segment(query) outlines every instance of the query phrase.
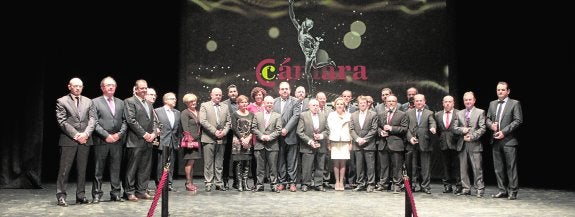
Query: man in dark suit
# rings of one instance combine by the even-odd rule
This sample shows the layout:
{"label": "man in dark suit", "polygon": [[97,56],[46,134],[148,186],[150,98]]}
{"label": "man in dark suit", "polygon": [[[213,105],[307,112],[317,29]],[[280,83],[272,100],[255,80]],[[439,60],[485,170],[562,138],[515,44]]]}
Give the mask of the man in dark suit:
{"label": "man in dark suit", "polygon": [[[230,128],[227,135],[227,143],[225,146],[224,159],[223,178],[224,186],[227,190],[229,188],[228,184],[228,180],[230,175],[230,170],[233,170],[231,175],[233,176],[233,182],[232,187],[237,188],[239,183],[237,183],[237,179],[235,170],[236,166],[231,164],[232,144],[234,134],[233,129],[234,128]],[[228,99],[221,102],[227,105],[231,116],[238,110],[238,105],[236,101],[238,94],[237,86],[231,83],[227,88]],[[236,160],[235,164],[239,163]]]}
{"label": "man in dark suit", "polygon": [[76,159],[77,184],[76,195],[76,203],[83,204],[89,203],[85,196],[85,174],[90,148],[92,143],[91,135],[97,122],[96,112],[90,99],[81,95],[83,88],[83,82],[78,78],[72,78],[68,83],[69,94],[57,99],[56,108],[56,118],[61,131],[59,139],[60,155],[60,162],[57,180],[57,204],[60,206],[68,206],[66,199],[67,194],[66,189],[70,170]]}
{"label": "man in dark suit", "polygon": [[[435,113],[435,119],[437,123],[438,130],[439,144],[441,151],[441,161],[443,169],[442,181],[444,185],[444,189],[443,193],[449,193],[453,192],[457,194],[462,190],[461,185],[459,165],[457,146],[458,136],[453,134],[452,130],[454,125],[453,125],[456,115],[459,110],[454,109],[454,99],[451,95],[444,96],[442,103],[444,109]],[[456,186],[455,192],[453,190],[452,184]]]}
{"label": "man in dark suit", "polygon": [[210,94],[211,100],[201,104],[199,118],[200,116],[200,123],[203,129],[202,132],[201,141],[203,146],[205,190],[209,193],[212,189],[215,184],[216,190],[224,191],[228,190],[224,187],[223,180],[224,154],[227,134],[231,127],[231,116],[229,112],[229,109],[226,104],[221,103],[222,91],[220,88],[213,88]]}
{"label": "man in dark suit", "polygon": [[181,116],[179,111],[175,109],[177,99],[175,93],[169,92],[164,94],[162,98],[164,106],[154,109],[156,115],[159,123],[160,132],[159,139],[159,145],[154,147],[154,153],[156,154],[158,161],[156,165],[156,174],[155,181],[157,186],[160,183],[164,167],[163,157],[164,151],[171,158],[168,179],[168,189],[171,191],[175,191],[173,184],[173,174],[174,166],[176,163],[176,151],[179,147],[180,137],[181,133],[180,120]]}
{"label": "man in dark suit", "polygon": [[[411,109],[406,112],[409,120],[407,136],[406,136],[409,143],[407,150],[408,150],[408,156],[406,160],[412,164],[412,177],[413,183],[412,188],[415,188],[419,184],[422,191],[428,194],[431,194],[430,186],[431,174],[431,154],[433,150],[433,147],[431,143],[431,134],[436,134],[436,125],[433,112],[425,108],[425,96],[422,94],[416,94],[414,97],[414,109]],[[417,163],[419,161],[421,170],[417,171],[418,166]],[[409,156],[412,156],[411,160]],[[412,155],[410,153],[412,150]]]}
{"label": "man in dark suit", "polygon": [[482,157],[482,152],[483,150],[480,138],[486,132],[485,119],[485,114],[484,110],[475,107],[475,98],[473,92],[470,91],[465,93],[463,97],[465,109],[458,112],[456,118],[453,132],[460,136],[458,141],[457,148],[459,150],[460,174],[462,186],[463,187],[462,192],[456,195],[470,195],[471,184],[468,172],[470,162],[472,167],[474,181],[473,184],[477,191],[477,197],[483,197],[485,187],[483,178]]}
{"label": "man in dark suit", "polygon": [[517,161],[517,151],[518,141],[514,134],[523,121],[523,116],[520,102],[509,98],[510,90],[507,82],[499,82],[497,85],[497,93],[498,99],[491,102],[489,106],[486,122],[488,127],[494,132],[492,140],[493,158],[495,173],[499,190],[498,194],[492,195],[495,198],[503,198],[507,197],[511,200],[515,200],[517,196],[518,186]]}
{"label": "man in dark suit", "polygon": [[375,171],[376,151],[377,149],[376,144],[378,119],[376,113],[368,108],[367,98],[364,96],[359,96],[357,99],[359,107],[359,110],[351,114],[351,121],[349,126],[352,139],[352,147],[351,154],[355,155],[356,177],[355,183],[358,185],[353,191],[361,191],[365,190],[368,192],[373,192],[375,188]]}
{"label": "man in dark suit", "polygon": [[256,178],[257,182],[254,191],[264,191],[264,181],[266,173],[266,165],[269,170],[269,178],[271,191],[279,193],[281,190],[278,183],[278,173],[277,168],[278,153],[280,149],[278,138],[280,137],[282,128],[282,122],[281,115],[278,113],[273,111],[274,103],[274,99],[270,96],[266,96],[264,99],[264,111],[255,113],[251,129],[256,139],[254,146],[254,156],[256,160]]}
{"label": "man in dark suit", "polygon": [[393,95],[386,96],[387,108],[386,112],[378,113],[378,136],[382,138],[378,142],[378,156],[380,166],[379,173],[379,181],[376,190],[381,191],[388,189],[391,189],[391,185],[387,182],[393,182],[393,193],[398,194],[400,189],[400,185],[402,181],[402,168],[404,164],[405,142],[405,137],[408,127],[408,119],[406,113],[397,108],[397,97]]}
{"label": "man in dark suit", "polygon": [[278,168],[278,176],[280,184],[278,188],[281,190],[285,190],[285,185],[289,184],[289,190],[293,192],[297,191],[296,183],[298,179],[297,177],[298,165],[298,139],[296,134],[296,130],[299,118],[300,110],[299,104],[297,98],[290,96],[290,87],[288,82],[281,82],[279,86],[279,97],[275,99],[273,107],[274,112],[281,114],[282,126],[281,135],[279,139]]}
{"label": "man in dark suit", "polygon": [[325,172],[325,155],[327,151],[327,145],[322,145],[321,141],[328,139],[329,131],[327,127],[327,115],[319,111],[319,103],[315,98],[308,101],[308,110],[304,112],[300,113],[297,130],[297,134],[300,139],[300,152],[302,155],[302,181],[301,190],[305,192],[311,187],[313,187],[319,191],[325,191],[323,184],[323,176]]}
{"label": "man in dark suit", "polygon": [[152,143],[158,135],[158,124],[155,116],[153,113],[153,105],[145,99],[148,87],[146,80],[140,79],[135,82],[134,89],[134,95],[124,100],[125,107],[124,112],[128,128],[125,156],[126,160],[124,188],[124,196],[130,201],[136,202],[140,199],[153,199],[146,191],[151,171],[152,151]]}
{"label": "man in dark suit", "polygon": [[122,201],[121,196],[121,180],[120,171],[122,160],[123,148],[126,136],[127,126],[123,113],[124,109],[124,103],[121,99],[114,97],[117,85],[115,80],[111,77],[105,77],[100,83],[100,85],[103,95],[93,99],[92,100],[97,116],[97,123],[95,127],[95,132],[96,136],[93,137],[93,144],[95,166],[94,181],[92,187],[92,191],[93,203],[98,203],[101,199],[103,195],[102,187],[104,170],[105,170],[107,160],[109,159],[108,169],[109,169],[111,189],[110,193],[111,201]]}

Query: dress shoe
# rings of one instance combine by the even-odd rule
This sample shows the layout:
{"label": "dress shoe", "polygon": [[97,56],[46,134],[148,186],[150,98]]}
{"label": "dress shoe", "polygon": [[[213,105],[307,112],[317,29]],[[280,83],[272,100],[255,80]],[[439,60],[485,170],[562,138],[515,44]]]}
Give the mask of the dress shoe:
{"label": "dress shoe", "polygon": [[358,185],[357,187],[352,190],[353,191],[357,192],[358,191],[362,191],[366,190],[365,186],[361,185]]}
{"label": "dress shoe", "polygon": [[297,190],[297,188],[295,184],[290,184],[290,189],[289,187],[290,192],[296,192]]}
{"label": "dress shoe", "polygon": [[67,207],[68,205],[65,199],[66,198],[61,197],[63,198],[59,198],[57,204],[59,206]]}
{"label": "dress shoe", "polygon": [[171,185],[169,185],[168,188],[169,191],[177,192],[177,190]]}
{"label": "dress shoe", "polygon": [[444,189],[443,193],[449,193],[453,192],[453,190],[452,186],[448,185],[444,187]]}
{"label": "dress shoe", "polygon": [[101,196],[97,195],[96,194],[93,198],[92,203],[96,204],[100,202],[100,200]]}
{"label": "dress shoe", "polygon": [[471,195],[471,192],[468,190],[463,190],[459,193],[457,193],[458,196],[463,195]]}
{"label": "dress shoe", "polygon": [[511,192],[509,195],[508,200],[516,200],[517,198],[517,192]]}
{"label": "dress shoe", "polygon": [[129,201],[136,202],[140,201],[139,200],[135,195],[131,194],[130,195],[129,194],[127,198],[128,200]]}
{"label": "dress shoe", "polygon": [[491,196],[494,198],[505,198],[509,196],[508,193],[504,192],[499,192],[496,194]]}
{"label": "dress shoe", "polygon": [[320,185],[321,186],[317,186],[316,189],[318,191],[326,192],[324,191],[326,191],[325,187]]}
{"label": "dress shoe", "polygon": [[84,197],[82,198],[77,198],[76,200],[76,204],[89,204],[90,202]]}
{"label": "dress shoe", "polygon": [[111,197],[111,201],[122,202],[124,201],[120,196],[114,195],[112,196]]}
{"label": "dress shoe", "polygon": [[462,191],[462,187],[461,186],[457,186],[453,192],[455,194],[461,193]]}
{"label": "dress shoe", "polygon": [[143,194],[135,196],[140,199],[149,200],[153,199],[154,198],[150,195],[146,193]]}
{"label": "dress shoe", "polygon": [[253,191],[256,192],[260,192],[264,191],[264,186],[260,185],[258,186],[257,184]]}
{"label": "dress shoe", "polygon": [[206,193],[207,192],[211,192],[213,188],[211,185],[206,185],[205,188]]}
{"label": "dress shoe", "polygon": [[385,189],[385,187],[381,185],[377,185],[375,189],[375,191],[384,191]]}
{"label": "dress shoe", "polygon": [[371,193],[374,192],[375,188],[373,185],[368,185],[366,191],[367,193]]}
{"label": "dress shoe", "polygon": [[272,192],[280,193],[282,191],[281,186],[284,186],[282,185],[278,185],[276,186],[272,186],[271,189]]}
{"label": "dress shoe", "polygon": [[216,190],[223,191],[227,191],[226,187],[224,186],[216,186]]}
{"label": "dress shoe", "polygon": [[327,189],[333,189],[333,188],[329,183],[325,182],[324,181],[323,186],[326,190]]}
{"label": "dress shoe", "polygon": [[302,193],[303,192],[307,192],[308,190],[308,186],[306,185],[302,185],[301,188]]}
{"label": "dress shoe", "polygon": [[478,190],[477,193],[476,197],[479,198],[483,198],[484,193],[483,190]]}
{"label": "dress shoe", "polygon": [[421,190],[427,194],[431,194],[432,193],[430,189],[426,188]]}

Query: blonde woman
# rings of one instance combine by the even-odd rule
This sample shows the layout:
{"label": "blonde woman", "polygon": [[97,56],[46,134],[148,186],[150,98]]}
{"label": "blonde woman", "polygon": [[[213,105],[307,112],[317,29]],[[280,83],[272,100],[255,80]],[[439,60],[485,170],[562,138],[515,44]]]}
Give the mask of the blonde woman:
{"label": "blonde woman", "polygon": [[[201,126],[199,120],[199,116],[197,108],[197,96],[193,94],[189,93],[183,96],[183,101],[188,108],[181,112],[181,123],[183,131],[190,133],[191,137],[196,141],[200,142],[201,130]],[[184,170],[185,169],[186,182],[185,186],[187,191],[195,191],[198,189],[197,186],[193,184],[193,167],[195,160],[202,159],[201,146],[199,148],[187,149],[183,149],[184,154],[183,158],[185,162]]]}
{"label": "blonde woman", "polygon": [[346,160],[350,159],[350,151],[352,147],[349,125],[351,119],[351,115],[345,111],[345,102],[343,98],[339,97],[333,103],[336,110],[328,114],[327,123],[330,131],[328,147],[330,151],[334,166],[335,184],[335,191],[344,191],[344,182],[346,166]]}

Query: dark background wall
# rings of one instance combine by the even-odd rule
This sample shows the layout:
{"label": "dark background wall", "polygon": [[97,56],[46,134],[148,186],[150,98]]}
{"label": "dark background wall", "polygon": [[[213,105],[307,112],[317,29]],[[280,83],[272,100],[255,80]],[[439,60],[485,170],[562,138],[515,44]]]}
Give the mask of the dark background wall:
{"label": "dark background wall", "polygon": [[[1,169],[1,187],[38,187],[41,183],[54,181],[57,173],[58,151],[58,130],[54,114],[55,100],[68,92],[66,85],[71,77],[77,76],[83,79],[85,87],[83,94],[90,97],[101,95],[98,85],[101,78],[110,75],[117,79],[118,85],[117,96],[123,99],[131,95],[131,88],[136,79],[143,78],[160,93],[178,90],[179,29],[181,1],[140,1],[136,2],[110,1],[87,2],[66,0],[55,3],[42,2],[17,6],[19,14],[12,18],[8,33],[9,57],[4,71],[17,79],[4,79],[5,107],[8,118],[2,128]],[[510,82],[511,97],[521,101],[524,114],[524,123],[520,130],[519,166],[520,186],[546,187],[564,189],[575,189],[575,185],[566,178],[566,171],[571,171],[569,130],[568,126],[560,121],[562,105],[570,97],[564,77],[574,73],[572,35],[566,34],[569,25],[566,15],[543,15],[537,7],[528,10],[506,3],[490,5],[450,0],[448,6],[451,48],[451,86],[457,88],[456,99],[460,102],[464,91],[474,91],[477,99],[476,107],[487,109],[489,101],[496,99],[495,86],[498,81]],[[484,163],[485,179],[488,184],[495,184],[491,156],[490,146],[485,142]],[[27,179],[37,177],[40,183],[30,183]],[[394,90],[402,95],[404,90]]]}

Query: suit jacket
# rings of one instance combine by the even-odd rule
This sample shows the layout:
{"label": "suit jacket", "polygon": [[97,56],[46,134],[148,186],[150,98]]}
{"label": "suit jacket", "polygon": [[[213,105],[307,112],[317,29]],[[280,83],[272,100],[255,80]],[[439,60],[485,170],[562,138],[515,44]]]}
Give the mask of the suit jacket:
{"label": "suit jacket", "polygon": [[388,145],[390,150],[395,151],[405,151],[405,138],[408,128],[408,124],[409,122],[406,113],[396,108],[389,123],[388,122],[388,112],[380,113],[378,115],[378,135],[380,135],[384,125],[391,125],[392,127],[391,131],[388,132],[388,136],[378,140],[378,150],[383,150]]}
{"label": "suit jacket", "polygon": [[93,137],[94,145],[98,145],[109,144],[104,140],[111,134],[119,133],[121,139],[112,144],[116,145],[120,145],[124,144],[126,138],[127,128],[127,124],[125,118],[123,114],[124,110],[124,101],[118,98],[114,97],[113,99],[115,107],[115,111],[114,116],[111,112],[106,99],[104,96],[100,96],[91,100],[96,112],[97,119],[97,123],[95,126],[95,130],[96,136]]}
{"label": "suit jacket", "polygon": [[[130,148],[151,146],[151,143],[147,142],[144,138],[145,133],[154,133],[158,126],[156,119],[153,113],[153,107],[151,103],[144,100],[145,101],[145,105],[142,104],[141,100],[134,95],[124,100],[124,113],[127,125],[128,125],[128,133],[127,138],[126,147]],[[149,111],[150,115],[149,117],[147,111]]]}
{"label": "suit jacket", "polygon": [[[260,150],[265,148],[268,151],[279,151],[279,145],[278,138],[281,134],[282,122],[280,114],[275,112],[272,112],[269,119],[269,124],[266,128],[265,123],[264,112],[258,112],[254,115],[254,119],[252,122],[252,128],[251,126],[252,133],[256,138],[254,146],[254,150]],[[269,141],[262,141],[262,135],[269,135],[272,139]]]}
{"label": "suit jacket", "polygon": [[[515,136],[515,132],[518,127],[522,124],[523,120],[522,109],[519,101],[508,98],[501,112],[500,131],[502,131],[505,136],[506,137],[498,142],[502,142],[506,146],[514,146],[518,145],[518,141]],[[492,122],[497,122],[496,117],[496,113],[498,104],[498,100],[493,100],[495,101],[490,102],[489,108],[487,114],[486,122],[487,126],[491,126]],[[495,142],[493,138],[491,138],[491,142]]]}
{"label": "suit jacket", "polygon": [[298,100],[298,103],[300,107],[300,113],[305,112],[303,111],[307,111],[309,110],[308,105],[310,99],[309,98],[305,98],[302,100]]}
{"label": "suit jacket", "polygon": [[437,125],[437,132],[439,139],[439,145],[441,150],[445,150],[449,149],[453,150],[457,150],[458,148],[457,149],[458,136],[453,134],[452,130],[455,128],[454,122],[459,111],[460,110],[454,109],[451,113],[450,118],[449,124],[450,122],[449,128],[447,128],[446,129],[444,119],[443,121],[444,110],[439,111],[435,113],[435,118]]}
{"label": "suit jacket", "polygon": [[319,128],[318,126],[319,133],[323,134],[323,139],[318,141],[320,143],[320,147],[316,149],[312,148],[309,144],[310,141],[314,140],[314,130],[312,116],[312,114],[310,110],[300,113],[299,120],[297,130],[297,134],[300,139],[300,153],[314,153],[314,151],[321,153],[327,153],[326,141],[329,135],[329,130],[327,127],[327,115],[322,112],[318,112]]}
{"label": "suit jacket", "polygon": [[[216,138],[215,133],[217,130],[217,121],[215,107],[213,101],[209,101],[201,104],[199,115],[200,117],[200,123],[202,127],[201,143],[216,143]],[[218,114],[220,122],[221,129],[225,135],[228,133],[231,127],[231,117],[229,109],[225,103],[219,103],[220,106]],[[223,143],[226,144],[227,136],[223,136],[222,139]]]}
{"label": "suit jacket", "polygon": [[[68,94],[58,99],[56,103],[56,118],[61,131],[59,141],[59,146],[76,146],[80,144],[73,139],[76,134],[84,132],[91,136],[97,122],[96,112],[91,100],[84,96],[80,96],[80,101],[78,107],[77,107],[72,95]],[[92,139],[88,138],[86,145],[92,145]]]}
{"label": "suit jacket", "polygon": [[[432,151],[433,147],[431,142],[431,138],[429,128],[436,128],[435,118],[433,112],[429,110],[424,108],[421,113],[420,120],[420,125],[417,124],[417,118],[416,109],[409,109],[406,113],[408,117],[409,121],[407,135],[406,136],[408,143],[416,134],[419,142],[419,147],[421,151]],[[408,151],[411,144],[409,142]]]}
{"label": "suit jacket", "polygon": [[281,114],[281,96],[275,99],[273,107],[273,111],[281,115],[282,123],[282,128],[286,128],[288,132],[284,139],[287,144],[296,144],[298,143],[297,139],[296,130],[299,119],[300,109],[298,99],[294,97],[289,96],[286,100],[283,111],[285,112]]}
{"label": "suit jacket", "polygon": [[181,117],[180,111],[175,109],[171,109],[173,113],[174,117],[174,125],[171,127],[166,109],[164,106],[157,108],[155,110],[160,124],[160,144],[157,149],[162,150],[164,146],[168,147],[175,149],[179,148],[180,139],[182,134],[180,121]]}
{"label": "suit jacket", "polygon": [[[352,138],[352,150],[362,150],[360,149],[369,150],[377,150],[376,144],[377,134],[378,118],[375,112],[373,111],[366,110],[366,115],[362,128],[359,121],[359,116],[360,110],[359,110],[351,114],[351,121],[349,126],[350,128],[350,134]],[[367,140],[361,147],[355,140],[360,137],[361,137]]]}
{"label": "suit jacket", "polygon": [[190,133],[190,134],[194,139],[196,141],[200,142],[201,140],[201,127],[199,117],[199,111],[197,116],[191,113],[188,109],[184,109],[184,110],[180,112],[181,120],[180,118],[182,131],[186,131]]}
{"label": "suit jacket", "polygon": [[485,114],[484,110],[473,107],[471,110],[469,121],[467,121],[465,115],[466,109],[458,111],[453,132],[458,135],[461,135],[458,140],[457,147],[457,151],[461,151],[464,143],[464,136],[462,128],[467,126],[471,128],[469,132],[468,132],[471,137],[471,141],[464,144],[470,147],[473,152],[483,152],[482,144],[480,140],[481,136],[485,133],[486,129],[485,120]]}

